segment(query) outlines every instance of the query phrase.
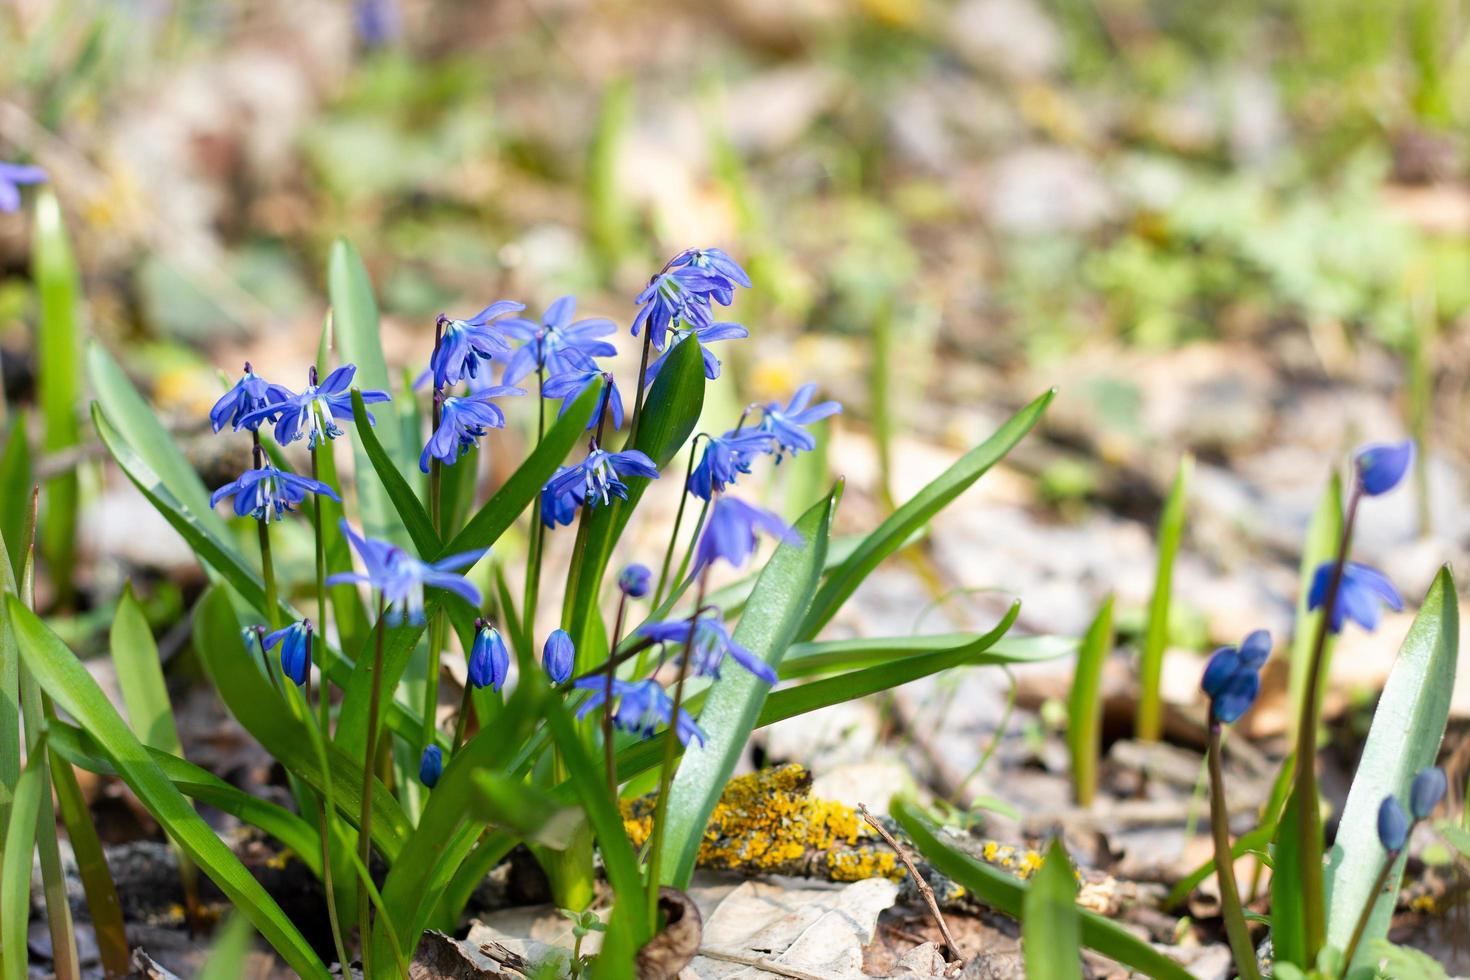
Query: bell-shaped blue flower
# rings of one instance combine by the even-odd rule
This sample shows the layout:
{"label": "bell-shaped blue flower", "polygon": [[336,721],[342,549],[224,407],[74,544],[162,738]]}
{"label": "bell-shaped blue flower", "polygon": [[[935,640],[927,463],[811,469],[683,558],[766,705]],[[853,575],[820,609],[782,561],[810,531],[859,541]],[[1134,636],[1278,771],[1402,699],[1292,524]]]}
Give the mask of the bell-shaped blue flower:
{"label": "bell-shaped blue flower", "polygon": [[1377,829],[1380,842],[1384,849],[1390,852],[1399,852],[1406,843],[1410,827],[1408,818],[1397,798],[1391,795],[1385,797],[1380,806],[1377,821]]}
{"label": "bell-shaped blue flower", "polygon": [[1409,796],[1410,802],[1410,812],[1415,820],[1427,819],[1443,798],[1447,790],[1447,778],[1445,772],[1437,767],[1432,766],[1419,771],[1412,782]]}
{"label": "bell-shaped blue flower", "polygon": [[704,500],[710,500],[713,493],[721,492],[734,483],[739,475],[750,473],[754,458],[773,451],[773,439],[768,432],[758,429],[736,429],[717,437],[707,437],[707,441],[698,463],[690,475],[687,487],[690,493]]}
{"label": "bell-shaped blue flower", "polygon": [[732,294],[730,280],[716,273],[690,265],[685,265],[666,270],[653,277],[635,301],[641,307],[632,325],[631,332],[636,337],[643,328],[648,329],[652,346],[661,352],[667,348],[669,329],[676,326],[687,329],[708,327],[713,321],[710,305],[712,298],[727,304]]}
{"label": "bell-shaped blue flower", "polygon": [[430,458],[437,458],[446,465],[453,465],[486,435],[487,429],[504,427],[506,420],[503,410],[489,399],[497,397],[526,394],[523,389],[503,386],[489,386],[469,396],[446,396],[441,403],[440,424],[431,435],[421,455],[419,463],[421,471],[428,473]]}
{"label": "bell-shaped blue flower", "polygon": [[332,488],[323,482],[278,469],[272,464],[268,463],[260,468],[246,470],[235,480],[216,489],[209,500],[212,508],[223,499],[233,496],[233,505],[236,515],[243,517],[248,515],[264,521],[280,520],[283,514],[292,511],[296,505],[303,501],[307,493],[317,493],[340,503],[340,499]]}
{"label": "bell-shaped blue flower", "polygon": [[304,619],[265,635],[262,642],[266,650],[272,650],[278,643],[281,647],[280,661],[283,674],[289,678],[298,686],[302,686],[307,682],[311,661],[311,647],[313,627],[310,621]]}
{"label": "bell-shaped blue flower", "polygon": [[812,406],[811,401],[816,391],[816,384],[806,384],[797,389],[789,403],[784,407],[775,402],[767,404],[764,409],[761,427],[773,437],[776,445],[776,463],[780,462],[788,452],[792,455],[815,448],[815,440],[805,428],[820,420],[841,412],[841,404],[835,401],[827,401]]}
{"label": "bell-shaped blue flower", "polygon": [[509,356],[511,347],[501,333],[500,324],[491,323],[498,317],[524,310],[524,304],[511,301],[499,301],[488,306],[470,318],[454,319],[441,315],[439,319],[440,339],[431,357],[430,364],[436,390],[478,376],[483,361],[488,361],[497,356]]}
{"label": "bell-shaped blue flower", "polygon": [[419,771],[419,778],[422,784],[431,789],[436,785],[442,775],[444,767],[443,752],[437,744],[431,744],[423,751]]}
{"label": "bell-shaped blue flower", "polygon": [[1413,459],[1414,445],[1413,440],[1406,440],[1397,443],[1367,445],[1355,454],[1354,461],[1359,486],[1364,494],[1371,496],[1382,495],[1392,490],[1402,481]]}
{"label": "bell-shaped blue flower", "polygon": [[612,373],[593,368],[589,370],[575,370],[554,376],[545,383],[543,390],[545,397],[563,399],[558,418],[562,415],[590,385],[601,379],[603,383],[596,408],[590,418],[586,428],[591,429],[599,425],[605,410],[608,414],[614,429],[621,429],[624,419],[624,404]]}
{"label": "bell-shaped blue flower", "polygon": [[637,563],[633,563],[624,568],[618,578],[618,587],[623,594],[634,599],[641,598],[649,593],[651,583],[652,573],[648,567]]}
{"label": "bell-shaped blue flower", "polygon": [[[1370,632],[1376,628],[1381,618],[1381,607],[1386,606],[1395,611],[1403,610],[1403,601],[1389,580],[1374,568],[1360,563],[1350,561],[1345,564],[1337,597],[1331,604],[1328,626],[1333,633],[1340,633],[1348,620],[1355,621],[1365,630]],[[1315,571],[1308,596],[1308,608],[1313,611],[1327,604],[1335,564],[1329,561],[1319,565]]]}
{"label": "bell-shaped blue flower", "polygon": [[716,679],[720,678],[720,668],[727,654],[747,671],[770,684],[774,684],[777,679],[776,672],[761,658],[733,639],[717,611],[712,610],[698,616],[692,631],[693,637],[691,642],[691,624],[687,619],[651,623],[638,628],[638,634],[659,643],[686,647],[690,666],[697,675]]}
{"label": "bell-shaped blue flower", "polygon": [[0,212],[13,212],[19,209],[21,202],[20,186],[44,183],[48,178],[46,172],[39,167],[0,161]]}
{"label": "bell-shaped blue flower", "polygon": [[734,286],[751,287],[752,283],[747,273],[735,260],[722,250],[717,248],[704,248],[700,249],[687,249],[677,255],[670,263],[670,267],[687,266],[703,270],[712,276],[724,279],[728,291],[720,301],[725,305],[730,304]]}
{"label": "bell-shaped blue flower", "polygon": [[700,346],[706,379],[713,380],[720,378],[721,362],[709,348],[707,344],[730,339],[741,339],[749,336],[748,330],[740,324],[725,322],[713,322],[703,326],[675,330],[669,345],[649,367],[645,383],[651,385],[675,347],[691,336],[697,337]]}
{"label": "bell-shaped blue flower", "polygon": [[1257,630],[1248,635],[1238,647],[1221,647],[1211,657],[1202,676],[1201,688],[1210,700],[1212,717],[1225,724],[1233,724],[1252,706],[1260,691],[1259,671],[1269,656],[1271,648],[1270,634],[1264,630]]}
{"label": "bell-shaped blue flower", "polygon": [[575,647],[570,635],[563,629],[558,628],[550,633],[543,647],[543,668],[553,683],[559,685],[568,680],[573,672],[575,660]]}
{"label": "bell-shaped blue flower", "polygon": [[[617,702],[612,721],[618,729],[649,738],[654,735],[659,724],[669,725],[673,711],[672,700],[658,683],[652,679],[634,682],[614,679],[612,683],[612,693]],[[590,695],[577,711],[579,720],[605,704],[608,680],[600,675],[580,678],[573,684],[576,689],[589,691]],[[687,746],[692,739],[702,747],[707,737],[686,710],[681,707],[675,727],[677,738]]]}
{"label": "bell-shaped blue flower", "polygon": [[468,680],[471,687],[478,689],[488,687],[498,692],[507,678],[510,658],[507,648],[498,630],[481,620],[468,660]]}
{"label": "bell-shaped blue flower", "polygon": [[633,450],[612,453],[594,448],[582,462],[560,468],[542,490],[542,520],[548,527],[570,522],[577,506],[607,505],[612,497],[627,499],[627,487],[622,478],[632,476],[658,479],[658,471],[652,460],[641,451]]}
{"label": "bell-shaped blue flower", "polygon": [[802,537],[774,513],[729,496],[719,496],[712,505],[708,521],[696,547],[693,572],[697,573],[718,559],[722,559],[734,567],[741,567],[755,551],[758,543],[758,532],[763,532],[781,541],[796,545],[802,544]]}
{"label": "bell-shaped blue flower", "polygon": [[[320,384],[310,383],[300,394],[292,394],[286,399],[249,413],[240,420],[241,427],[275,418],[274,435],[278,443],[284,446],[304,436],[308,439],[308,448],[312,450],[343,433],[336,420],[355,421],[350,386],[357,367],[348,363],[333,371]],[[391,397],[381,389],[360,392],[365,404],[385,402]],[[374,419],[369,413],[368,424],[374,424]]]}
{"label": "bell-shaped blue flower", "polygon": [[246,361],[242,377],[211,408],[209,415],[213,431],[217,433],[227,424],[238,430],[243,427],[253,431],[267,419],[261,415],[256,415],[253,422],[241,424],[243,419],[273,404],[285,401],[293,397],[292,392],[286,387],[268,382],[253,372],[251,364]]}
{"label": "bell-shaped blue flower", "polygon": [[601,338],[615,333],[618,327],[608,318],[593,318],[571,321],[575,310],[575,297],[562,296],[548,307],[539,323],[523,318],[507,318],[496,324],[508,335],[522,342],[509,359],[504,378],[505,384],[515,384],[539,368],[551,376],[574,371],[591,371],[596,369],[594,358],[616,356],[616,347]]}
{"label": "bell-shaped blue flower", "polygon": [[424,587],[429,586],[440,588],[460,596],[474,607],[481,603],[480,591],[461,575],[453,574],[454,570],[472,565],[485,554],[485,550],[461,553],[430,563],[424,562],[391,543],[358,535],[344,519],[341,523],[343,532],[362,560],[364,572],[346,572],[329,576],[325,584],[364,583],[380,591],[385,602],[388,622],[395,625],[406,616],[415,626],[424,623]]}

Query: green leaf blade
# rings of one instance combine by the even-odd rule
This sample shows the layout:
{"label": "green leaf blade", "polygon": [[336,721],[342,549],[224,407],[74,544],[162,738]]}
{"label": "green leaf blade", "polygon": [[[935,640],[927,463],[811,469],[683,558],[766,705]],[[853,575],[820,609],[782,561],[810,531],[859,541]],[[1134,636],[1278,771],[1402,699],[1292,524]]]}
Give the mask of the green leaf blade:
{"label": "green leaf blade", "polygon": [[1077,882],[1068,854],[1059,839],[1054,839],[1040,868],[1034,877],[1022,903],[1023,951],[1027,975],[1055,980],[1081,980],[1081,929],[1079,911],[1076,904]]}
{"label": "green leaf blade", "polygon": [[1149,604],[1145,636],[1139,664],[1140,689],[1135,722],[1136,737],[1143,741],[1158,741],[1163,729],[1163,706],[1161,687],[1164,656],[1168,641],[1174,565],[1182,537],[1186,511],[1188,487],[1194,459],[1186,453],[1180,460],[1160,517],[1158,536],[1158,552],[1153,593]]}

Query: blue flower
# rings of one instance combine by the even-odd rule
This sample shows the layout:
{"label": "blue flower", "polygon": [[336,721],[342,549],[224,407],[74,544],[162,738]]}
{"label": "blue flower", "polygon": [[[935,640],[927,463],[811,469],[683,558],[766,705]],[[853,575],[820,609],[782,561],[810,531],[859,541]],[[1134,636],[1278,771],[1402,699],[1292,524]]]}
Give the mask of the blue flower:
{"label": "blue flower", "polygon": [[1212,716],[1222,723],[1232,724],[1250,708],[1258,696],[1260,688],[1259,672],[1270,654],[1271,640],[1268,631],[1258,630],[1248,635],[1238,647],[1222,647],[1214,653],[1207,664],[1201,683],[1201,690],[1210,698]]}
{"label": "blue flower", "polygon": [[651,459],[641,451],[633,450],[612,453],[594,448],[582,462],[560,468],[542,490],[542,518],[548,527],[570,522],[577,506],[584,504],[592,506],[608,504],[611,497],[627,498],[627,486],[621,479],[627,475],[658,479],[658,471]]}
{"label": "blue flower", "polygon": [[555,629],[548,637],[543,648],[543,666],[552,683],[560,685],[569,679],[574,668],[575,656],[575,646],[570,636],[564,629]]}
{"label": "blue flower", "polygon": [[802,544],[803,539],[778,516],[772,512],[732,497],[721,496],[713,503],[707,525],[696,547],[693,574],[698,572],[719,558],[738,568],[752,555],[757,545],[757,531],[763,531],[784,542],[796,545]]}
{"label": "blue flower", "polygon": [[[1348,619],[1355,621],[1365,630],[1370,632],[1377,627],[1381,614],[1380,605],[1385,605],[1395,611],[1403,610],[1403,601],[1389,580],[1375,569],[1360,563],[1350,561],[1345,564],[1338,595],[1332,604],[1328,621],[1329,629],[1334,633],[1340,633]],[[1333,577],[1334,563],[1328,560],[1317,567],[1308,596],[1308,609],[1314,610],[1324,606]]]}
{"label": "blue flower", "polygon": [[303,501],[307,493],[318,493],[340,503],[340,499],[332,488],[323,482],[281,470],[268,462],[264,467],[246,470],[235,480],[215,490],[209,499],[212,508],[224,498],[234,496],[234,512],[239,516],[253,516],[259,520],[280,520],[284,513],[292,511],[295,505]]}
{"label": "blue flower", "polygon": [[509,656],[507,648],[497,629],[481,620],[468,660],[468,678],[471,688],[489,687],[498,692],[508,676]]}
{"label": "blue flower", "polygon": [[796,454],[801,451],[809,451],[815,447],[815,440],[804,428],[822,419],[841,412],[841,404],[835,401],[828,401],[812,406],[810,402],[816,390],[816,384],[807,384],[797,389],[788,405],[784,407],[775,402],[765,405],[761,426],[763,430],[771,434],[776,444],[776,462],[780,463],[785,453]]}
{"label": "blue flower", "polygon": [[697,675],[716,679],[720,678],[720,667],[727,653],[747,671],[772,685],[778,680],[775,671],[761,658],[745,647],[734,641],[716,610],[699,615],[693,630],[693,643],[689,644],[691,629],[688,619],[647,624],[637,630],[638,634],[659,643],[683,646],[688,645],[692,655],[689,664]]}
{"label": "blue flower", "polygon": [[[356,370],[355,365],[346,364],[333,371],[319,384],[310,383],[300,394],[289,394],[286,399],[248,413],[236,424],[241,427],[275,418],[274,434],[277,442],[284,446],[306,435],[309,449],[313,449],[342,434],[342,429],[333,420],[355,421],[350,385]],[[361,391],[364,404],[387,402],[390,396],[382,390]],[[367,420],[370,425],[375,421],[370,413]]]}
{"label": "blue flower", "polygon": [[1390,852],[1399,852],[1406,843],[1409,830],[1408,818],[1396,797],[1390,795],[1385,797],[1380,806],[1377,821],[1377,829],[1380,842],[1384,849]]}
{"label": "blue flower", "polygon": [[[648,738],[654,735],[659,724],[669,725],[673,707],[672,701],[659,683],[651,679],[632,683],[615,678],[612,682],[612,692],[618,703],[613,716],[613,724],[620,729]],[[608,683],[605,676],[583,677],[574,683],[574,688],[591,691],[590,696],[577,711],[579,720],[605,703]],[[686,710],[680,707],[675,734],[686,746],[693,738],[702,748],[707,737]]]}
{"label": "blue flower", "polygon": [[311,639],[313,628],[310,620],[302,620],[265,635],[262,641],[265,650],[273,649],[279,642],[281,646],[280,660],[283,673],[298,686],[304,685],[307,680],[311,662]]}
{"label": "blue flower", "polygon": [[592,384],[601,378],[604,382],[596,409],[585,428],[590,429],[598,426],[604,409],[609,412],[614,429],[620,429],[624,419],[624,408],[622,399],[612,374],[594,368],[586,371],[573,371],[553,376],[544,384],[543,391],[545,398],[559,398],[563,401],[557,417],[564,414],[570,405]]}
{"label": "blue flower", "polygon": [[48,179],[46,172],[38,167],[0,161],[0,211],[11,212],[18,210],[22,201],[19,186],[42,183]]}
{"label": "blue flower", "polygon": [[730,280],[713,272],[688,265],[668,269],[654,276],[635,300],[641,307],[632,325],[631,332],[635,336],[646,326],[653,346],[660,351],[667,349],[669,327],[699,328],[708,326],[713,321],[710,306],[712,297],[727,305],[733,293]]}
{"label": "blue flower", "polygon": [[419,773],[419,778],[422,784],[431,789],[436,785],[442,775],[444,767],[443,752],[437,744],[431,744],[424,751],[421,758]]}
{"label": "blue flower", "polygon": [[[245,362],[243,375],[228,392],[217,401],[210,411],[209,415],[213,430],[217,434],[228,422],[236,430],[241,429],[243,418],[265,407],[294,397],[286,387],[268,382],[253,372],[250,362]],[[264,421],[264,417],[257,417],[254,421],[243,426],[253,431]]]}
{"label": "blue flower", "polygon": [[634,563],[627,566],[620,574],[618,580],[618,586],[622,593],[630,598],[636,599],[645,596],[649,591],[651,583],[651,572],[649,568],[641,564]]}
{"label": "blue flower", "polygon": [[615,333],[618,327],[608,318],[592,318],[571,322],[575,307],[575,297],[568,295],[560,298],[548,307],[539,323],[523,318],[508,318],[497,324],[505,333],[523,342],[509,359],[504,378],[506,384],[514,384],[539,368],[552,375],[573,371],[595,371],[594,358],[615,356],[617,352],[614,345],[599,338]]}
{"label": "blue flower", "polygon": [[431,435],[421,455],[419,463],[421,471],[428,473],[430,457],[438,458],[446,465],[453,465],[465,454],[475,447],[488,428],[503,428],[507,420],[501,407],[491,402],[491,398],[525,394],[524,389],[502,386],[489,386],[472,395],[445,397],[441,405],[440,424]]}
{"label": "blue flower", "polygon": [[1402,481],[1413,459],[1414,443],[1409,439],[1398,443],[1388,444],[1373,444],[1362,448],[1355,454],[1354,462],[1361,491],[1370,496],[1377,496],[1391,491]]}
{"label": "blue flower", "polygon": [[714,248],[687,249],[677,255],[670,263],[671,267],[689,266],[703,270],[710,274],[725,279],[728,291],[720,301],[725,305],[729,305],[732,300],[734,286],[751,287],[752,283],[747,273],[737,262],[721,249]]}
{"label": "blue flower", "polygon": [[510,355],[510,346],[499,331],[500,324],[490,324],[494,319],[503,315],[524,310],[524,304],[511,301],[497,301],[468,319],[454,319],[441,315],[439,319],[441,335],[430,362],[436,389],[441,389],[465,379],[477,377],[481,360],[489,360],[496,355]]}
{"label": "blue flower", "polygon": [[773,451],[773,440],[768,432],[758,429],[739,429],[730,431],[719,437],[707,437],[707,443],[697,465],[691,473],[687,486],[690,493],[704,500],[710,500],[713,493],[721,492],[734,483],[740,474],[750,474],[754,458]]}
{"label": "blue flower", "polygon": [[711,343],[731,339],[741,339],[749,336],[748,330],[740,324],[725,322],[714,322],[703,326],[686,329],[676,329],[668,348],[649,366],[645,384],[652,384],[672,350],[690,336],[696,337],[700,343],[706,379],[713,380],[720,378],[721,362],[706,345]]}
{"label": "blue flower", "polygon": [[421,625],[424,621],[424,586],[433,586],[455,593],[475,607],[482,601],[479,590],[461,575],[453,574],[453,570],[472,565],[484,555],[484,550],[453,555],[430,564],[422,561],[389,542],[358,536],[344,518],[341,529],[361,558],[366,571],[340,573],[328,576],[327,585],[360,582],[380,591],[387,606],[387,617],[390,624],[397,624],[406,615],[412,624]]}
{"label": "blue flower", "polygon": [[1409,796],[1410,802],[1410,810],[1414,819],[1419,820],[1427,819],[1444,796],[1447,790],[1447,778],[1445,772],[1437,767],[1431,766],[1420,771],[1415,777],[1412,783]]}

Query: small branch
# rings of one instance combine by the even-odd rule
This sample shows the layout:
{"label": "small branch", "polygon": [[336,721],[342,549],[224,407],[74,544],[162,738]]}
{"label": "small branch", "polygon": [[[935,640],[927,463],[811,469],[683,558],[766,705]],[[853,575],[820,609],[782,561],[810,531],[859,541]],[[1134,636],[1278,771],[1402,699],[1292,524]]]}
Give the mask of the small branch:
{"label": "small branch", "polygon": [[904,865],[926,903],[950,953],[956,959],[962,958],[963,954],[955,941],[939,908],[932,889],[926,880],[919,872],[908,853],[884,827],[874,818],[865,805],[860,804],[857,811],[864,819],[895,852]]}
{"label": "small branch", "polygon": [[703,947],[696,954],[702,957],[757,968],[763,971],[798,980],[830,980],[830,977],[790,967],[767,958]]}

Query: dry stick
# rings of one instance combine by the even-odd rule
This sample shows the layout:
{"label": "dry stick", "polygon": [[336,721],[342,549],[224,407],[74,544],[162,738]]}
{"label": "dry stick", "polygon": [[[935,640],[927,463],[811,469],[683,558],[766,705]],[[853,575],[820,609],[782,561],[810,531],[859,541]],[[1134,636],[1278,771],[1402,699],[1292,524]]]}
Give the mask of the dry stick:
{"label": "dry stick", "polygon": [[954,939],[941,912],[931,887],[926,880],[919,872],[908,853],[896,840],[873,816],[864,804],[859,804],[858,811],[865,820],[894,851],[904,865],[926,903],[951,954],[956,958],[962,958],[963,954]]}
{"label": "dry stick", "polygon": [[716,949],[701,947],[697,952],[698,956],[757,968],[763,971],[798,980],[830,980],[827,976],[809,972],[784,965],[767,958]]}

